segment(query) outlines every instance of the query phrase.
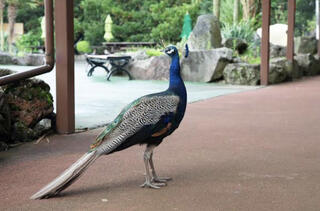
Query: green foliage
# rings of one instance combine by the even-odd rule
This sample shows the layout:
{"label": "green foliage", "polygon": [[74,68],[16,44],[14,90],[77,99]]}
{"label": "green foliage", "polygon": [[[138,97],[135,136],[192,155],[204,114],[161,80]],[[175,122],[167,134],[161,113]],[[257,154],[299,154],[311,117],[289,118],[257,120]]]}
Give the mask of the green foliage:
{"label": "green foliage", "polygon": [[41,32],[39,31],[34,31],[36,32],[31,31],[27,33],[22,35],[17,41],[16,44],[19,51],[22,52],[31,53],[37,51],[37,47],[44,45],[44,43],[42,39],[41,38]]}
{"label": "green foliage", "polygon": [[155,56],[159,56],[164,54],[158,49],[153,49],[149,48],[151,49],[146,49],[146,54],[150,57]]}
{"label": "green foliage", "polygon": [[[220,23],[221,21],[222,25],[227,24],[233,24],[233,18],[234,4],[234,0],[221,0],[220,7]],[[202,0],[199,6],[200,8],[200,14],[212,14],[213,12],[213,0]],[[239,8],[239,20],[243,19],[242,18],[242,7],[240,3]]]}
{"label": "green foliage", "polygon": [[189,11],[192,20],[195,21],[197,17],[199,9],[199,3],[193,3],[189,0],[176,0],[178,1],[166,0],[163,1],[153,0],[144,1],[136,0],[129,1],[119,0],[114,1],[110,0],[102,0],[98,1],[94,0],[83,0],[79,3],[81,11],[77,11],[78,16],[76,16],[76,33],[83,33],[85,40],[89,41],[92,45],[99,45],[103,42],[104,28],[104,22],[107,15],[110,14],[113,21],[112,32],[115,41],[154,41],[159,42],[163,40],[171,42],[177,42],[181,38],[179,38],[183,24],[183,18],[186,12]]}
{"label": "green foliage", "polygon": [[92,51],[91,46],[90,48],[90,43],[87,41],[79,41],[76,46],[77,50],[81,53],[91,53]]}
{"label": "green foliage", "polygon": [[252,43],[254,36],[255,30],[253,26],[254,19],[250,21],[241,21],[237,24],[225,24],[225,25],[222,29],[222,35],[225,39],[232,38],[237,38],[245,40],[248,43]]}

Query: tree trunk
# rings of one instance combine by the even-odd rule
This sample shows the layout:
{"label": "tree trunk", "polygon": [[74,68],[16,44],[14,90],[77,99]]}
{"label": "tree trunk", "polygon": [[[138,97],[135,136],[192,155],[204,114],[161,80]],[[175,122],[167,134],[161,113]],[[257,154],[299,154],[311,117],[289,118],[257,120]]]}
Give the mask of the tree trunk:
{"label": "tree trunk", "polygon": [[9,33],[8,42],[9,48],[9,52],[12,53],[12,46],[14,35],[14,28],[16,16],[16,5],[14,4],[9,4],[8,9],[8,15],[9,29]]}
{"label": "tree trunk", "polygon": [[3,18],[3,14],[5,5],[4,0],[0,0],[0,50],[3,51],[4,51],[4,33]]}
{"label": "tree trunk", "polygon": [[256,5],[256,0],[241,0],[241,1],[243,8],[243,18],[244,20],[248,20],[255,16],[257,8]]}
{"label": "tree trunk", "polygon": [[234,25],[238,23],[239,21],[239,0],[234,0],[234,8],[233,19],[233,23]]}
{"label": "tree trunk", "polygon": [[219,21],[220,17],[220,0],[213,0],[213,13],[218,19]]}

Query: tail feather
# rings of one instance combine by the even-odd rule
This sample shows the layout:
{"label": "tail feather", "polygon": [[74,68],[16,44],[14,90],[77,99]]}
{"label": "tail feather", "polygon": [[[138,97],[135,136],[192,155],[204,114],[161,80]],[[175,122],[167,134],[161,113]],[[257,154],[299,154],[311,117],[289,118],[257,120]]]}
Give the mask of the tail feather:
{"label": "tail feather", "polygon": [[30,199],[40,199],[49,198],[56,195],[60,192],[65,189],[78,179],[79,177],[87,168],[91,164],[99,157],[97,151],[92,151],[85,154],[77,161],[73,164],[59,176],[39,191],[33,195],[32,195]]}

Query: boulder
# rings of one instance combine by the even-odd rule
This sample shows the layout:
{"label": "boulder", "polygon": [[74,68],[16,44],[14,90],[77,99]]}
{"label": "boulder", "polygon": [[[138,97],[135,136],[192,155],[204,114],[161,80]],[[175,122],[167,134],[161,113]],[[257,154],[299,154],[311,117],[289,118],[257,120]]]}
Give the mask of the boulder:
{"label": "boulder", "polygon": [[224,69],[226,65],[232,61],[232,50],[224,47],[224,48],[215,49],[202,51],[190,51],[188,58],[182,58],[181,65],[181,74],[184,80],[188,81],[203,82],[211,82],[222,78]]}
{"label": "boulder", "polygon": [[12,73],[16,73],[14,71],[7,69],[0,69],[0,77],[12,74]]}
{"label": "boulder", "polygon": [[[270,43],[274,44],[275,45],[279,45],[285,47],[287,44],[287,34],[288,26],[285,24],[273,24],[275,25],[270,25]],[[261,39],[262,35],[262,28],[259,28],[257,31],[257,33]]]}
{"label": "boulder", "polygon": [[28,54],[21,57],[15,57],[13,62],[19,65],[26,66],[40,66],[45,64],[45,55],[43,54]]}
{"label": "boulder", "polygon": [[235,63],[231,64],[228,64],[224,70],[223,73],[224,79],[227,84],[240,85],[258,85],[260,80],[260,65],[255,65],[244,63]]}
{"label": "boulder", "polygon": [[23,56],[17,56],[11,55],[7,53],[0,53],[0,64],[10,64],[26,66],[40,66],[44,64],[45,62],[45,55],[43,54],[27,54]]}
{"label": "boulder", "polygon": [[210,14],[205,14],[207,15],[202,15],[198,17],[196,24],[187,41],[190,50],[207,50],[215,48],[220,48],[222,39],[221,37],[220,24],[218,19],[214,16]]}
{"label": "boulder", "polygon": [[287,80],[288,75],[284,67],[280,65],[274,64],[270,64],[269,75],[269,83],[271,84],[275,84],[283,82]]}
{"label": "boulder", "polygon": [[272,58],[281,57],[285,57],[286,55],[286,47],[281,46],[279,45],[275,45],[271,44],[270,47],[270,57]]}
{"label": "boulder", "polygon": [[[138,50],[140,51],[133,52],[119,53],[119,55],[126,56],[131,56],[132,60],[144,60],[149,58],[149,57],[146,52],[145,50]],[[116,53],[115,55],[117,55]]]}
{"label": "boulder", "polygon": [[7,101],[9,105],[11,112],[11,118],[13,122],[19,122],[23,124],[27,127],[32,127],[38,122],[42,119],[49,115],[53,113],[53,99],[50,93],[50,87],[46,83],[41,80],[33,79],[29,79],[7,85],[5,92]]}
{"label": "boulder", "polygon": [[315,37],[313,36],[306,37],[302,36],[304,37],[299,37],[295,38],[295,53],[298,54],[315,54],[317,51],[317,41]]}
{"label": "boulder", "polygon": [[311,76],[316,75],[320,73],[320,63],[318,59],[311,54],[299,54],[295,56],[295,60],[296,60],[300,69],[303,73],[303,75],[307,76]]}
{"label": "boulder", "polygon": [[280,57],[282,58],[274,58],[270,60],[270,64],[279,65],[284,68],[287,73],[288,79],[291,80],[298,79],[302,77],[303,76],[303,72],[300,69],[297,61],[295,60],[292,62],[288,61],[285,57]]}
{"label": "boulder", "polygon": [[14,64],[12,56],[6,53],[0,53],[0,64]]}
{"label": "boulder", "polygon": [[10,109],[8,104],[5,98],[4,91],[3,91],[0,86],[0,142],[7,142],[10,140],[11,130],[11,120]]}
{"label": "boulder", "polygon": [[135,79],[146,80],[166,80],[169,78],[169,74],[170,58],[167,56],[163,55],[161,56],[155,56],[147,59],[141,60],[135,60],[128,65],[128,70],[133,78]]}

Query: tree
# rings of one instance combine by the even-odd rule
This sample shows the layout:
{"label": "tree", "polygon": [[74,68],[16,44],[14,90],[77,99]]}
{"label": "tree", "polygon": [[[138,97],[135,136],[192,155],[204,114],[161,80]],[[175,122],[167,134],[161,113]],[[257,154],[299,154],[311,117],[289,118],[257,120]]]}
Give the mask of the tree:
{"label": "tree", "polygon": [[12,53],[12,47],[14,32],[15,18],[16,20],[17,7],[19,3],[19,0],[7,0],[8,2],[8,6],[7,10],[8,14],[9,32],[8,42],[9,52]]}
{"label": "tree", "polygon": [[243,19],[245,20],[249,20],[254,17],[257,12],[257,1],[255,0],[241,0],[243,11]]}
{"label": "tree", "polygon": [[214,12],[213,10],[214,15],[218,18],[219,21],[220,17],[220,0],[213,0],[213,8]]}
{"label": "tree", "polygon": [[234,7],[233,20],[233,24],[237,24],[239,21],[239,5],[240,1],[239,3],[240,0],[234,0]]}
{"label": "tree", "polygon": [[5,2],[4,0],[0,0],[0,50],[3,51],[4,49],[4,34],[3,19],[3,15],[5,6]]}

